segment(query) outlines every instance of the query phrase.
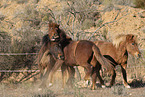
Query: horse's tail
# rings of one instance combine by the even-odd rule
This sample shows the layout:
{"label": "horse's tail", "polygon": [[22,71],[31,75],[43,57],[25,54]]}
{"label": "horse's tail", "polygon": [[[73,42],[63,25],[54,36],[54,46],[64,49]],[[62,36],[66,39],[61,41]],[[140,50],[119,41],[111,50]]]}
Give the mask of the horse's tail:
{"label": "horse's tail", "polygon": [[96,45],[93,45],[92,49],[97,60],[101,65],[103,69],[105,69],[106,72],[108,72],[108,71],[113,73],[114,71],[114,67],[111,63],[111,61],[107,60],[101,53],[99,49]]}
{"label": "horse's tail", "polygon": [[47,54],[49,54],[49,50],[48,50],[46,51],[45,52],[42,56],[42,57],[39,61],[39,62],[38,66],[41,74],[45,74],[46,72],[47,63],[48,65],[50,61],[50,56]]}
{"label": "horse's tail", "polygon": [[42,47],[41,47],[36,60],[35,64],[38,64],[39,65],[43,55],[47,49],[47,46],[50,41],[49,36],[48,34],[47,34],[43,36],[42,41]]}
{"label": "horse's tail", "polygon": [[38,64],[39,65],[43,55],[45,51],[45,45],[43,44],[38,54],[35,64]]}

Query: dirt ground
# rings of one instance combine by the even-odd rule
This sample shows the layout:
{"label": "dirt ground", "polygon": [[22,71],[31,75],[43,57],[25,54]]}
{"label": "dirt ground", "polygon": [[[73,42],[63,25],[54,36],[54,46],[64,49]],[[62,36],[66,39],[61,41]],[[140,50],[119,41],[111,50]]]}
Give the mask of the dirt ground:
{"label": "dirt ground", "polygon": [[[90,87],[81,88],[75,85],[73,86],[75,87],[68,87],[62,88],[61,72],[59,71],[55,73],[54,84],[52,87],[48,87],[40,91],[39,92],[38,88],[40,84],[40,79],[36,80],[35,82],[31,82],[29,81],[16,84],[12,83],[0,83],[0,97],[125,97],[145,97],[145,82],[142,78],[142,80],[134,79],[130,82],[130,84],[132,88],[130,89],[125,88],[122,83],[122,78],[120,74],[121,73],[117,73],[116,82],[114,86],[110,88],[101,88],[99,83],[96,83],[96,90],[91,90]],[[79,72],[82,74],[83,77],[82,71]]]}
{"label": "dirt ground", "polygon": [[66,88],[62,89],[60,83],[55,83],[54,86],[48,88],[41,91],[38,91],[38,88],[39,84],[35,83],[23,83],[19,84],[0,84],[0,97],[120,97],[124,96],[129,97],[145,97],[145,86],[135,88],[127,89],[121,84],[122,85],[117,84],[110,88],[104,88],[104,89],[99,87],[97,88],[96,86],[96,90],[90,90],[90,88],[76,88],[78,87],[70,88]]}

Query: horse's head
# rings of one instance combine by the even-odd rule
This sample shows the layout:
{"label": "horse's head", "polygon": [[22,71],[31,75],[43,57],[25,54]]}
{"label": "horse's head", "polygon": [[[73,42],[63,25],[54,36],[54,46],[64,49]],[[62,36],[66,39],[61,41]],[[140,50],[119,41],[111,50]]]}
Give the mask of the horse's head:
{"label": "horse's head", "polygon": [[126,42],[127,40],[126,47],[128,52],[134,56],[138,58],[142,55],[141,54],[139,50],[138,45],[136,40],[136,36],[131,34],[128,34],[126,37]]}
{"label": "horse's head", "polygon": [[53,56],[57,59],[59,59],[64,60],[64,56],[63,52],[61,48],[62,48],[60,44],[53,44],[55,45],[51,46],[51,52]]}
{"label": "horse's head", "polygon": [[49,23],[49,37],[51,41],[58,41],[60,37],[59,34],[59,25],[55,23]]}

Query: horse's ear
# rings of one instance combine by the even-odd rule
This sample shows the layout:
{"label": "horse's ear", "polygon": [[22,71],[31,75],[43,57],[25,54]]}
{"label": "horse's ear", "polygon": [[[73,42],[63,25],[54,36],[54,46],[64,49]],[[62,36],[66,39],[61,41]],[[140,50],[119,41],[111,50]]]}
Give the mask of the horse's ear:
{"label": "horse's ear", "polygon": [[52,22],[49,22],[48,26],[51,27],[52,27]]}
{"label": "horse's ear", "polygon": [[68,40],[72,40],[72,38],[71,37],[66,35],[66,39]]}
{"label": "horse's ear", "polygon": [[58,29],[60,25],[58,24],[56,26]]}
{"label": "horse's ear", "polygon": [[136,37],[132,34],[128,34],[130,35],[127,35],[126,39],[129,40],[131,40],[135,38]]}

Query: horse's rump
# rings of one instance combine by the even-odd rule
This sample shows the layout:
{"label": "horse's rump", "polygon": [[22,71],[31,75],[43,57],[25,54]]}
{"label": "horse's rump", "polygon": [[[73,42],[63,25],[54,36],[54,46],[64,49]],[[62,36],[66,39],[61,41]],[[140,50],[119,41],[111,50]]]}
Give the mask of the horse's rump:
{"label": "horse's rump", "polygon": [[[97,41],[95,43],[99,48],[103,56],[109,60],[113,63],[114,63],[114,66],[119,65],[120,65],[122,70],[121,69],[123,76],[124,86],[128,88],[130,88],[130,87],[127,82],[126,67],[127,67],[128,53],[129,53],[134,56],[138,58],[139,58],[141,54],[138,48],[138,45],[136,36],[132,34],[121,34],[117,36],[112,39],[113,40],[112,44],[111,42]],[[115,77],[112,79],[115,80]]]}
{"label": "horse's rump", "polygon": [[[65,55],[67,60],[64,60],[68,63],[72,63],[71,64],[73,63],[74,66],[74,64],[78,65],[82,65],[88,63],[95,67],[97,63],[93,63],[94,62],[98,61],[104,68],[109,71],[109,70],[113,70],[114,68],[110,62],[110,61],[105,58],[105,57],[101,55],[101,53],[99,49],[93,42],[86,40],[81,40],[79,41],[75,41],[71,42],[67,47],[66,45],[64,53]],[[93,64],[91,64],[92,62]]]}
{"label": "horse's rump", "polygon": [[107,58],[113,61],[112,62],[114,61],[115,65],[117,63],[115,62],[117,58],[116,56],[117,56],[116,48],[115,47],[111,42],[100,41],[96,41],[94,42],[100,50],[101,54]]}

